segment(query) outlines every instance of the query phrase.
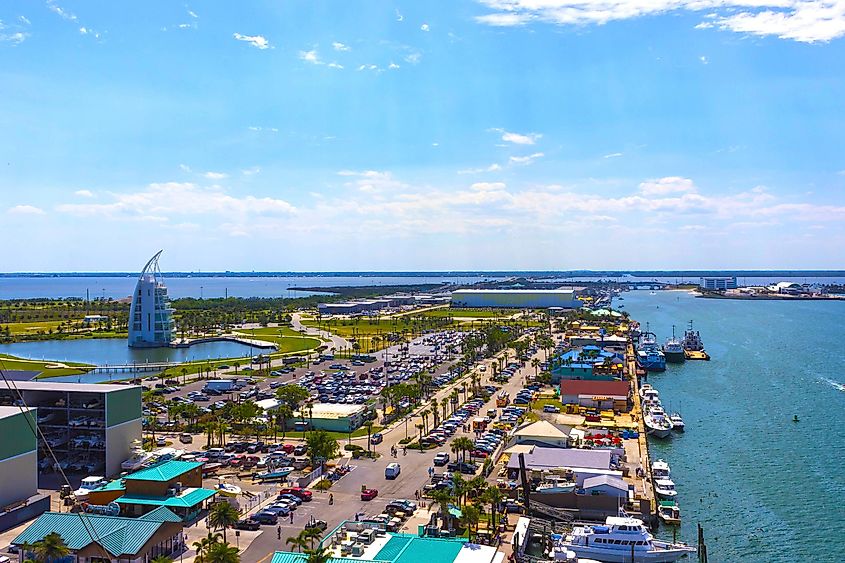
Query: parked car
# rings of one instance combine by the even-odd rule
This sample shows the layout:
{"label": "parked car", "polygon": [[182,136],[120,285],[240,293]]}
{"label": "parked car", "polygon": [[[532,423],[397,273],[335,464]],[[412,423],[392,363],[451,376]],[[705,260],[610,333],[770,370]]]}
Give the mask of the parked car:
{"label": "parked car", "polygon": [[378,494],[378,490],[374,489],[364,489],[361,493],[361,500],[366,501],[373,500]]}
{"label": "parked car", "polygon": [[241,530],[246,530],[255,531],[260,529],[261,524],[262,523],[258,521],[251,518],[239,520],[234,526],[235,528]]}
{"label": "parked car", "polygon": [[377,432],[378,433],[374,433],[371,437],[371,442],[373,445],[380,444],[383,440],[383,436],[382,434]]}
{"label": "parked car", "polygon": [[306,444],[299,444],[297,445],[296,445],[293,451],[294,455],[300,456],[306,454],[308,449]]}
{"label": "parked car", "polygon": [[553,405],[545,404],[543,408],[543,412],[550,413],[559,413],[561,412],[559,407]]}
{"label": "parked car", "polygon": [[434,456],[433,464],[436,466],[443,466],[450,462],[449,461],[450,457],[448,453],[444,452],[440,452]]}
{"label": "parked car", "polygon": [[312,492],[306,489],[299,487],[282,488],[279,495],[289,494],[293,495],[299,498],[304,502],[308,502],[312,500]]}
{"label": "parked car", "polygon": [[262,511],[253,515],[251,519],[261,524],[270,525],[276,525],[278,521],[278,515],[273,512],[266,511]]}

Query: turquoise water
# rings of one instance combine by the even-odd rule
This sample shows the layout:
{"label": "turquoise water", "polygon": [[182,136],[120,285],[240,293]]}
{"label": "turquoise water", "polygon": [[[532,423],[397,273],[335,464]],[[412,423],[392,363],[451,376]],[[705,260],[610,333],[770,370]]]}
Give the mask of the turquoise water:
{"label": "turquoise water", "polygon": [[[718,300],[695,298],[684,292],[637,292],[625,292],[623,301],[613,300],[644,326],[647,321],[662,343],[671,333],[673,323],[680,336],[690,318],[700,333],[712,361],[670,365],[665,373],[649,375],[648,381],[659,390],[664,406],[682,411],[688,431],[665,442],[651,441],[651,459],[664,458],[671,466],[684,521],[679,537],[691,543],[696,540],[696,523],[703,525],[710,562],[845,562],[845,394],[827,380],[845,384],[845,302],[794,302]],[[792,422],[793,415],[799,415],[799,423]],[[671,531],[660,534],[671,539]]]}

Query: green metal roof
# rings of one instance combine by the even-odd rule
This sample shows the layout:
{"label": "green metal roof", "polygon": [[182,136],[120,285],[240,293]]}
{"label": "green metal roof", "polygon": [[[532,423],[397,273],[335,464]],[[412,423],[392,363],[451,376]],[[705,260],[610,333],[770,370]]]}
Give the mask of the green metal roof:
{"label": "green metal roof", "polygon": [[174,479],[185,473],[203,465],[201,462],[193,462],[174,460],[170,460],[159,463],[126,476],[125,479],[165,482]]}
{"label": "green metal roof", "polygon": [[122,490],[125,490],[125,486],[122,478],[116,479],[109,482],[96,490],[99,491]]}
{"label": "green metal roof", "polygon": [[159,522],[181,522],[181,518],[177,515],[167,508],[162,506],[151,511],[139,517],[138,519]]}
{"label": "green metal roof", "polygon": [[131,504],[148,505],[175,508],[179,507],[186,508],[191,508],[216,495],[218,491],[209,489],[195,488],[183,489],[183,493],[177,496],[159,497],[136,495],[124,495],[114,501],[120,504]]}
{"label": "green metal roof", "polygon": [[[306,555],[302,553],[284,552],[275,552],[270,562],[271,563],[306,563],[307,559]],[[328,563],[360,563],[363,561],[368,561],[360,558],[330,558]],[[390,563],[388,562],[377,562],[380,563]]]}
{"label": "green metal roof", "polygon": [[43,514],[10,543],[17,545],[32,544],[41,540],[50,532],[57,532],[71,550],[77,551],[97,542],[113,556],[137,554],[146,543],[159,529],[165,521],[179,521],[178,517],[168,510],[169,515],[159,511],[152,519],[139,519],[116,516],[106,516],[93,514],[48,512]]}
{"label": "green metal roof", "polygon": [[[390,534],[390,538],[385,545],[376,555],[374,559],[352,558],[331,558],[328,563],[363,563],[419,563],[424,561],[428,563],[453,563],[466,543],[466,539],[460,538],[429,538],[408,534]],[[303,553],[281,552],[276,552],[269,563],[306,563],[306,557]]]}

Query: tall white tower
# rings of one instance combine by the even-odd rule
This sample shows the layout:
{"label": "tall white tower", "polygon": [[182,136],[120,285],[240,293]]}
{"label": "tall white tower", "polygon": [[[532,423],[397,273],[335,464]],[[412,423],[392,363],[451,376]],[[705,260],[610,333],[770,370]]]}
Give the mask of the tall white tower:
{"label": "tall white tower", "polygon": [[148,262],[142,271],[136,285],[131,304],[129,320],[129,334],[128,343],[129,347],[162,347],[170,345],[173,339],[174,327],[173,310],[170,306],[166,287],[163,282],[158,262],[160,256],[163,251],[159,251]]}

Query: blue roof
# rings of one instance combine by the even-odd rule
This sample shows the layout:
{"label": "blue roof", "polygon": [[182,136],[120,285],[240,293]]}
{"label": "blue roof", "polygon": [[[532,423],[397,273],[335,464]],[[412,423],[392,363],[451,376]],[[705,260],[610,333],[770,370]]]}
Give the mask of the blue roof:
{"label": "blue roof", "polygon": [[[464,546],[469,545],[464,538],[430,538],[407,534],[390,534],[390,538],[373,559],[353,558],[331,558],[328,563],[345,563],[360,562],[377,563],[453,563]],[[306,557],[303,553],[281,552],[276,552],[269,563],[306,563]]]}
{"label": "blue roof", "polygon": [[193,462],[174,460],[170,460],[159,463],[126,476],[124,479],[133,480],[142,480],[149,481],[166,482],[179,477],[185,473],[203,465],[201,462]]}
{"label": "blue roof", "polygon": [[15,538],[11,543],[16,545],[31,544],[41,540],[51,532],[57,532],[72,551],[77,551],[97,542],[113,556],[136,555],[165,522],[177,522],[181,520],[168,509],[156,510],[152,518],[131,518],[116,516],[107,516],[91,514],[46,512],[37,518],[27,529]]}
{"label": "blue roof", "polygon": [[114,501],[120,504],[130,504],[153,505],[176,508],[176,507],[189,508],[193,507],[210,498],[217,494],[217,490],[198,488],[186,489],[179,496],[168,496],[164,497],[139,495],[124,495]]}

